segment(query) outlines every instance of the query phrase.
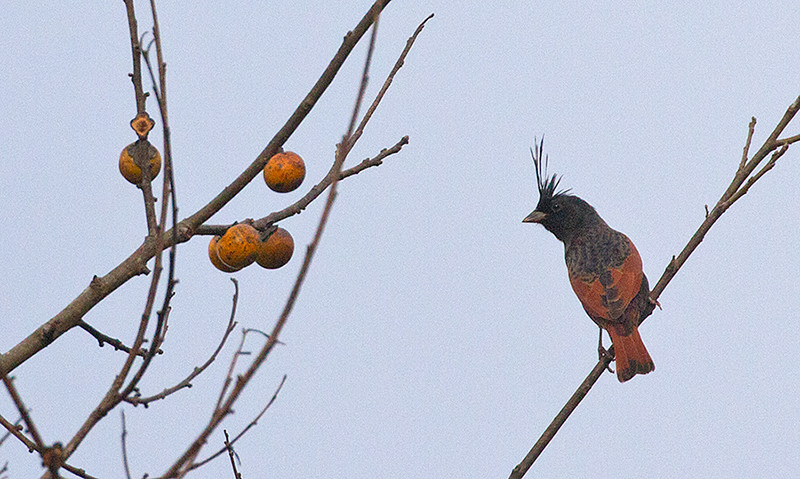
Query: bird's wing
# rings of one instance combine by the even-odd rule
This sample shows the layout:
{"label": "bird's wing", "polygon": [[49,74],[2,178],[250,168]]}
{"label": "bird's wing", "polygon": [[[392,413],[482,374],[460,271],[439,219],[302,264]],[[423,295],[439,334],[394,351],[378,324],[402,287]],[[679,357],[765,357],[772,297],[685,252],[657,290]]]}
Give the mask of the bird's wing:
{"label": "bird's wing", "polygon": [[572,271],[569,279],[573,289],[587,312],[598,324],[603,323],[627,327],[620,323],[626,322],[623,314],[627,307],[640,291],[642,284],[642,262],[639,254],[632,242],[626,236],[620,235],[630,246],[629,253],[618,267],[609,267],[602,270],[599,274],[585,275]]}

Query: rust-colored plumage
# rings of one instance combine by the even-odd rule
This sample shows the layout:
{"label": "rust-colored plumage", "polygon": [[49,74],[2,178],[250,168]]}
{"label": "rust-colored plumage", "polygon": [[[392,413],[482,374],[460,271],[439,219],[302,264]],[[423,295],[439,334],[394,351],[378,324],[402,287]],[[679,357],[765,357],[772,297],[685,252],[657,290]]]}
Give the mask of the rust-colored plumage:
{"label": "rust-colored plumage", "polygon": [[627,381],[637,374],[645,374],[654,370],[654,364],[639,335],[638,326],[653,310],[654,304],[649,297],[649,287],[647,279],[643,272],[641,257],[629,238],[608,226],[591,205],[576,196],[570,195],[565,190],[557,191],[559,180],[558,176],[547,177],[542,166],[542,142],[532,151],[540,197],[536,208],[523,222],[539,223],[564,243],[566,261],[571,285],[587,313],[596,324],[608,332],[614,346],[619,382]]}

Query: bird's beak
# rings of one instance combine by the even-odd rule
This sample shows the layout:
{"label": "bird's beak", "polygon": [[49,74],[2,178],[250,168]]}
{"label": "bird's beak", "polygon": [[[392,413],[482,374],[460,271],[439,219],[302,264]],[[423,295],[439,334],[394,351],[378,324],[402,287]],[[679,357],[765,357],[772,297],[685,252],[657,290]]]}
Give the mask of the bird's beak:
{"label": "bird's beak", "polygon": [[540,223],[547,218],[547,214],[536,210],[535,210],[522,220],[523,223]]}

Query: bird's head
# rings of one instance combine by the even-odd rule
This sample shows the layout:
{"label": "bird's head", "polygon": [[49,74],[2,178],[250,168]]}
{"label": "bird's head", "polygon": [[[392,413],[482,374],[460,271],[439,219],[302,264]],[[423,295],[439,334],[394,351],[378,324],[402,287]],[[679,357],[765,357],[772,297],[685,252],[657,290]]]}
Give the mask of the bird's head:
{"label": "bird's head", "polygon": [[522,220],[526,223],[539,223],[563,242],[567,243],[586,226],[598,220],[602,221],[592,206],[577,196],[569,195],[569,190],[557,190],[561,178],[556,175],[547,176],[547,166],[548,158],[543,156],[543,139],[531,152],[536,172],[539,201],[535,210]]}

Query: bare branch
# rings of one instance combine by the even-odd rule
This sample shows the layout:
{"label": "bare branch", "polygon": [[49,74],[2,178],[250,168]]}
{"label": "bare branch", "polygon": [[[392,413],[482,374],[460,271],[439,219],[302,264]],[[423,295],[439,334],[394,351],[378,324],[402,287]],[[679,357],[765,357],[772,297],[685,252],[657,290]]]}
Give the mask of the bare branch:
{"label": "bare branch", "polygon": [[233,355],[230,362],[228,372],[225,379],[216,404],[214,409],[215,411],[219,409],[225,397],[227,391],[230,385],[233,381],[233,374],[239,357],[241,356],[248,330],[243,330],[241,340],[236,352]]}
{"label": "bare branch", "polygon": [[[253,222],[254,227],[263,231],[270,225],[294,215],[301,213],[312,202],[323,193],[334,180],[333,167],[324,178],[305,195],[293,204],[281,210]],[[359,173],[368,168],[381,165],[384,159],[401,151],[402,147],[410,142],[408,136],[404,136],[392,147],[383,149],[375,157],[365,159],[360,163],[340,173],[337,180],[341,180]],[[212,235],[223,234],[232,225],[203,225],[196,230],[195,235]]]}
{"label": "bare branch", "polygon": [[127,432],[125,416],[124,410],[121,410],[121,443],[123,464],[126,477],[126,479],[131,479],[131,475],[129,465],[127,454],[127,442],[126,440],[128,432]]}
{"label": "bare branch", "polygon": [[800,141],[800,135],[794,135],[796,136],[788,137],[783,139],[777,140],[778,143],[783,144],[792,144],[798,141]]}
{"label": "bare branch", "polygon": [[29,439],[23,434],[21,430],[22,428],[19,424],[22,418],[20,418],[17,422],[13,424],[11,423],[0,414],[0,424],[12,435],[21,441],[27,447],[30,452],[34,451],[41,452],[41,448],[35,443]]}
{"label": "bare branch", "polygon": [[229,440],[228,433],[226,429],[224,432],[225,438],[225,450],[228,451],[234,476],[235,479],[241,479],[241,474],[237,471],[236,464],[236,454],[233,448],[232,444]]}
{"label": "bare branch", "polygon": [[755,128],[756,124],[756,118],[751,116],[751,121],[748,128],[748,133],[744,148],[743,149],[743,153],[737,173],[740,171],[744,170],[747,160],[751,143]]}
{"label": "bare branch", "polygon": [[141,76],[141,46],[138,35],[138,28],[134,8],[133,0],[124,0],[126,8],[129,27],[133,62],[133,71],[130,76],[134,87],[137,110],[138,115],[146,111],[146,95],[143,90]]}
{"label": "bare branch", "polygon": [[431,14],[422,21],[407,42],[405,47],[386,79],[384,83],[353,134],[353,142],[357,141],[361,136],[366,125],[391,85],[392,82],[397,73],[404,64],[406,58],[418,36],[422,31],[427,21],[433,18],[434,14]]}
{"label": "bare branch", "polygon": [[784,143],[780,150],[774,151],[770,159],[756,174],[749,178],[746,183],[733,194],[729,199],[725,201],[726,209],[742,196],[748,192],[749,188],[767,172],[773,168],[777,160],[788,150],[789,144]]}
{"label": "bare branch", "polygon": [[[162,253],[165,247],[165,236],[163,232],[167,211],[167,201],[162,201],[161,220],[157,222],[155,218],[154,199],[151,191],[149,164],[149,143],[144,137],[136,142],[132,152],[134,160],[141,168],[143,178],[139,185],[144,195],[148,228],[148,238],[153,238],[155,259],[150,286],[136,337],[124,364],[103,398],[63,450],[62,456],[64,461],[73,453],[95,425],[113,408],[130,395],[147,369],[159,346],[162,329],[169,311],[169,304],[175,282],[170,278],[165,296],[164,305],[158,317],[158,321],[150,354],[145,355],[144,360],[125,389],[120,392],[131,370],[143,343],[153,308],[162,270]],[[131,0],[126,0],[129,14],[129,24],[133,30],[135,22]],[[141,65],[137,56],[134,61],[140,70]],[[134,55],[141,54],[140,45],[138,49],[134,49]],[[169,184],[165,181],[165,192]],[[139,83],[142,78],[139,72]],[[162,102],[162,112],[164,107]]]}
{"label": "bare branch", "polygon": [[289,119],[273,138],[267,146],[250,166],[218,195],[196,213],[183,221],[192,230],[206,221],[226,204],[257,175],[261,173],[266,162],[277,153],[285,142],[307,115],[330,84],[339,69],[356,44],[372,24],[375,14],[383,10],[390,0],[377,0],[356,27],[346,35],[342,44],[329,65],[304,99]]}
{"label": "bare branch", "polygon": [[[754,154],[752,159],[745,164],[744,168],[739,168],[732,182],[679,255],[670,262],[659,280],[651,291],[651,298],[656,301],[667,285],[692,253],[702,241],[705,235],[717,220],[736,200],[740,198],[763,173],[758,174],[743,188],[742,186],[758,165],[768,154],[779,147],[784,151],[788,147],[789,143],[780,143],[775,141],[800,109],[800,96],[789,106],[773,131],[758,151]],[[748,130],[748,141],[751,137],[750,128]],[[755,123],[752,119],[750,125],[754,127]],[[784,153],[780,151],[778,158]],[[768,171],[772,166],[763,171]]]}
{"label": "bare branch", "polygon": [[23,428],[19,425],[23,419],[20,417],[12,424],[0,415],[0,425],[6,427],[7,431],[0,439],[0,446],[12,435],[12,431],[8,428],[13,428],[18,432]]}
{"label": "bare branch", "polygon": [[92,476],[85,472],[85,470],[72,466],[64,462],[61,467],[76,476],[85,479],[98,479],[94,476]]}
{"label": "bare branch", "polygon": [[542,435],[522,461],[513,469],[509,479],[521,479],[526,473],[563,424],[585,396],[601,375],[603,374],[613,358],[613,354],[605,354],[598,362],[591,372],[581,384],[551,423],[546,429]]}
{"label": "bare branch", "polygon": [[43,441],[31,417],[27,408],[13,383],[12,379],[4,372],[0,371],[1,377],[12,400],[35,443],[39,451],[43,450],[45,446]]}
{"label": "bare branch", "polygon": [[[100,348],[107,344],[111,345],[116,350],[120,350],[127,353],[130,353],[130,348],[125,345],[121,340],[111,337],[101,332],[82,320],[81,319],[79,326],[93,336],[98,341]],[[148,352],[148,348],[141,348],[137,355],[144,357]],[[161,354],[164,352],[158,349],[155,354]]]}

